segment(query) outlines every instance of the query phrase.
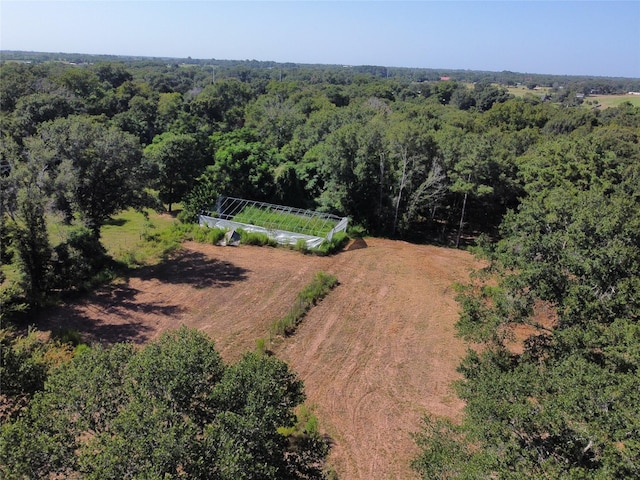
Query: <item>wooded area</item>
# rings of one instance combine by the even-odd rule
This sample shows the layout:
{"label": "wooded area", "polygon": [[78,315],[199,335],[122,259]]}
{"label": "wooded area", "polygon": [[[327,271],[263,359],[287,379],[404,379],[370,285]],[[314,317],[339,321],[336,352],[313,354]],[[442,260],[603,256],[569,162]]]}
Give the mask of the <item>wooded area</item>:
{"label": "wooded area", "polygon": [[[584,103],[589,94],[640,92],[640,80],[541,76],[523,74],[280,64],[268,62],[188,61],[58,56],[2,52],[0,101],[1,281],[2,320],[21,320],[62,292],[73,290],[105,268],[111,262],[100,242],[100,229],[116,213],[129,207],[173,210],[180,203],[179,220],[191,222],[221,194],[344,215],[368,234],[458,247],[472,245],[489,263],[470,285],[460,286],[460,335],[482,348],[471,350],[459,369],[464,376],[457,393],[468,403],[462,425],[428,418],[416,439],[423,452],[413,465],[422,478],[631,478],[640,476],[640,324],[640,109],[628,103],[606,110]],[[41,429],[38,413],[49,409],[75,367],[67,366],[48,390],[35,400],[28,416],[3,424],[1,450],[26,442],[29,428]],[[105,472],[82,456],[50,451],[61,462],[50,468]],[[96,351],[91,358],[121,354],[112,368],[143,362],[144,355],[116,349],[109,353]],[[91,426],[92,444],[106,455],[127,436],[108,438]],[[205,443],[231,441],[211,436],[194,412],[193,422],[181,428],[200,432]],[[127,411],[110,419],[126,434],[126,414],[149,422],[145,414]],[[16,349],[11,337],[3,337],[3,370]],[[54,242],[47,230],[53,221],[67,226]],[[134,383],[127,387],[132,409],[140,407]],[[15,386],[15,395],[32,394],[43,386]],[[527,92],[516,99],[505,87],[525,84]],[[28,475],[25,464],[14,461],[15,476]],[[274,465],[270,479],[293,466]],[[48,433],[72,436],[52,424]],[[164,459],[169,472],[177,468],[174,459]],[[550,93],[538,94],[536,86],[547,86]],[[12,450],[17,460],[31,454]],[[179,468],[200,468],[187,462]]]}

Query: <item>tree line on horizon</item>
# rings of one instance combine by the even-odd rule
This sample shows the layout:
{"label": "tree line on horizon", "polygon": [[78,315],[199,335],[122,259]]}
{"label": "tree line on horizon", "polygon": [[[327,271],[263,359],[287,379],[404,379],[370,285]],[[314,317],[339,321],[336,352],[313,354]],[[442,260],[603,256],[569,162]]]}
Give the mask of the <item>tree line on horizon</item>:
{"label": "tree line on horizon", "polygon": [[365,74],[381,79],[394,79],[413,82],[440,81],[444,76],[463,83],[489,82],[509,86],[523,85],[531,88],[535,86],[556,88],[560,86],[586,94],[596,91],[601,94],[623,94],[632,91],[640,91],[640,78],[608,76],[547,74],[506,71],[499,72],[463,69],[393,67],[374,65],[337,65],[249,60],[177,58],[169,57],[152,57],[119,55],[14,51],[0,50],[0,61],[31,62],[35,63],[56,62],[65,62],[80,65],[90,65],[98,63],[120,63],[131,69],[168,66],[203,67],[195,73],[199,80],[211,78],[213,73],[209,68],[217,70],[215,74],[225,78],[259,74],[267,79],[310,80],[315,82],[348,83],[357,75]]}
{"label": "tree line on horizon", "polygon": [[[65,290],[102,269],[108,259],[100,241],[101,227],[116,213],[128,207],[170,209],[180,204],[179,219],[190,223],[221,194],[324,211],[346,216],[370,234],[453,246],[474,244],[490,265],[467,286],[460,286],[461,317],[457,327],[461,336],[484,347],[469,353],[462,363],[458,393],[466,402],[465,418],[460,425],[429,417],[416,438],[422,452],[413,465],[422,478],[632,478],[640,475],[640,427],[638,423],[640,344],[639,309],[640,234],[640,109],[628,103],[602,110],[582,105],[581,88],[602,88],[593,83],[556,85],[545,99],[533,93],[516,98],[495,81],[416,81],[408,77],[338,68],[252,68],[251,62],[215,67],[178,64],[146,60],[85,64],[3,62],[0,66],[3,94],[0,98],[0,142],[2,305],[42,307],[51,293]],[[70,226],[55,246],[46,230],[52,219]],[[518,349],[513,340],[524,327],[528,333]],[[594,79],[617,90],[618,80]],[[9,264],[19,274],[7,275]]]}

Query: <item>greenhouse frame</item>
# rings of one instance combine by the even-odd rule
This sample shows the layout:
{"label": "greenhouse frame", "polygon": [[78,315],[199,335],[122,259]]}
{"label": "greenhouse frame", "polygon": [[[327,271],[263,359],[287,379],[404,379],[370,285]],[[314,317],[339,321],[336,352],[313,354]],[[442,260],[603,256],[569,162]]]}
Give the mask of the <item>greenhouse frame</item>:
{"label": "greenhouse frame", "polygon": [[282,245],[297,245],[301,240],[305,242],[307,248],[317,248],[325,241],[331,241],[335,233],[346,230],[348,225],[348,218],[320,212],[231,197],[221,196],[217,201],[214,209],[199,215],[199,225],[231,231],[239,229],[253,233],[264,233]]}

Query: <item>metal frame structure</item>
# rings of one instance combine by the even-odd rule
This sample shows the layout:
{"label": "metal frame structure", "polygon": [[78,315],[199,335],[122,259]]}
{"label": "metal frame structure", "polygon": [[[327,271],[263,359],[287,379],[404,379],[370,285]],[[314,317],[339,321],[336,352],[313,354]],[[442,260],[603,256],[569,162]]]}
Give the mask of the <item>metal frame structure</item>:
{"label": "metal frame structure", "polygon": [[301,239],[305,241],[307,248],[318,248],[325,240],[330,241],[335,233],[346,230],[348,223],[348,218],[320,212],[230,197],[220,196],[214,209],[199,216],[199,222],[201,226],[230,230],[235,229],[242,229],[246,231],[264,233],[281,244],[297,244]]}

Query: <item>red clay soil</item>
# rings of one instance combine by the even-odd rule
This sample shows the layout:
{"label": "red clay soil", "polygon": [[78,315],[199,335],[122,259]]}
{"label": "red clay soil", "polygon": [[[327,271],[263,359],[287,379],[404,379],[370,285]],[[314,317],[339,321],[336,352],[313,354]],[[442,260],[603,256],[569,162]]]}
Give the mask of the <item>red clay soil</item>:
{"label": "red clay soil", "polygon": [[202,330],[211,336],[226,361],[234,361],[246,351],[254,349],[258,338],[268,338],[269,324],[286,313],[300,290],[321,270],[336,276],[341,284],[310,312],[294,335],[273,345],[274,354],[288,363],[304,382],[308,401],[333,444],[329,460],[341,480],[415,478],[408,464],[417,451],[409,433],[419,430],[420,419],[426,412],[456,418],[464,405],[452,392],[450,383],[459,377],[455,370],[466,347],[453,333],[458,309],[451,284],[466,279],[471,268],[476,265],[471,255],[462,251],[380,239],[366,239],[367,248],[350,250],[331,257],[306,256],[291,250],[244,246],[224,247],[188,243],[176,258],[161,265],[138,270],[126,281],[104,288],[87,298],[51,311],[38,327],[45,330],[61,326],[82,331],[86,340],[107,343],[119,341],[148,342],[163,331],[185,325]]}

